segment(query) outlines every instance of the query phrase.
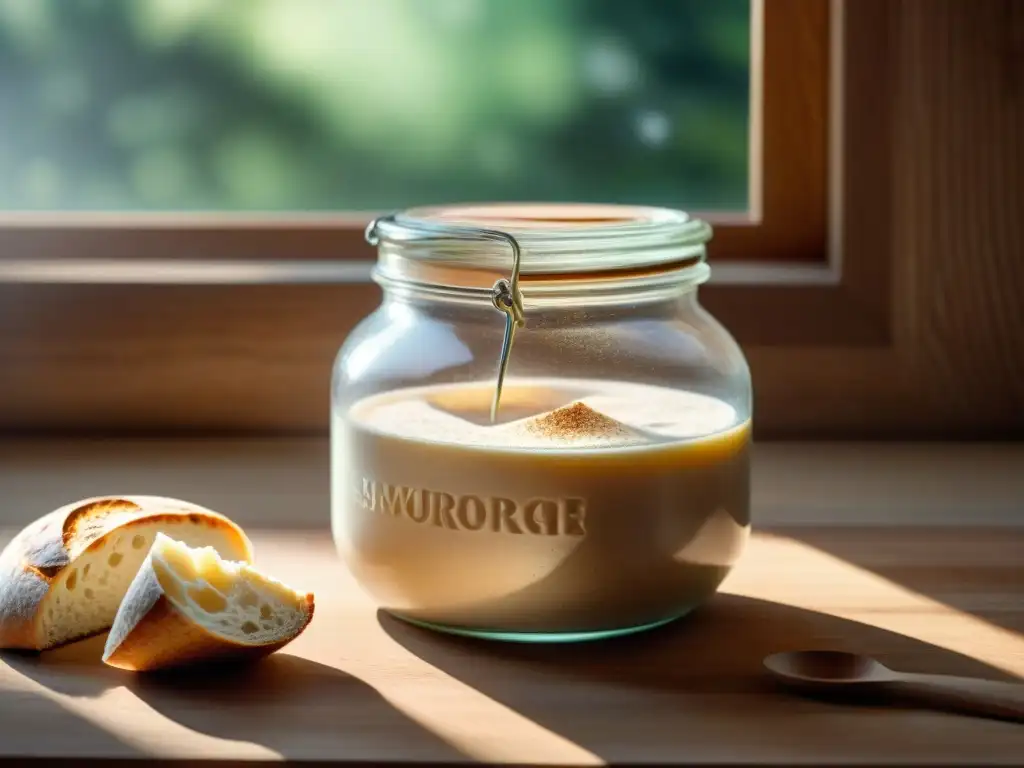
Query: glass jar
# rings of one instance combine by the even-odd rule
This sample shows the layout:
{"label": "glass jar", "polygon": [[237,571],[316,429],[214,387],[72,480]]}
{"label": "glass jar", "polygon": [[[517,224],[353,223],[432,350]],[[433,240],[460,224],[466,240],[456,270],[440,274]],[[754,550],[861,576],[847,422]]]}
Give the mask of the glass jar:
{"label": "glass jar", "polygon": [[[499,204],[414,209],[376,221],[369,235],[380,247],[374,279],[383,287],[383,302],[351,334],[337,356],[332,385],[332,524],[338,551],[356,578],[387,613],[443,631],[500,639],[554,641],[598,638],[652,627],[682,616],[714,593],[735,562],[749,533],[749,460],[751,385],[748,367],[735,339],[698,303],[697,288],[710,276],[704,253],[711,227],[679,211],[629,206]],[[495,398],[502,354],[512,340],[500,397]]]}

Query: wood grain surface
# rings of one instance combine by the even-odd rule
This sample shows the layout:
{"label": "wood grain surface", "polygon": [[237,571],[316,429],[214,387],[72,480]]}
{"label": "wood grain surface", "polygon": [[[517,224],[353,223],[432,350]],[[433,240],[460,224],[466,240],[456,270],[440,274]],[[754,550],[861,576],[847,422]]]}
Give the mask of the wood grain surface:
{"label": "wood grain surface", "polygon": [[908,299],[906,312],[897,310],[898,343],[924,404],[953,423],[967,424],[983,413],[990,419],[999,413],[1024,426],[1024,32],[1024,5],[1014,0],[980,3],[918,0],[907,5],[901,29],[895,99],[900,108],[895,126],[895,252],[910,255],[897,263],[898,293]]}
{"label": "wood grain surface", "polygon": [[[1024,4],[1016,0],[860,0],[847,4],[847,22],[879,29],[877,45],[863,44],[848,52],[848,73],[875,73],[857,86],[875,94],[876,110],[864,103],[853,129],[859,136],[873,120],[873,141],[846,155],[848,169],[878,180],[877,194],[887,202],[883,221],[873,223],[846,206],[844,231],[853,225],[874,234],[874,249],[888,255],[882,261],[847,252],[857,270],[889,264],[888,343],[869,347],[756,346],[746,349],[758,387],[757,412],[770,419],[776,436],[918,437],[1021,437],[1024,433],[1024,175]],[[877,299],[885,295],[885,284],[868,271],[857,297],[870,296],[872,280],[880,289],[864,317],[877,317]]]}
{"label": "wood grain surface", "polygon": [[256,667],[228,672],[143,678],[99,664],[101,637],[40,656],[0,653],[0,760],[19,765],[31,758],[218,760],[297,759],[352,764],[495,762],[544,765],[732,763],[783,764],[1019,764],[1024,753],[1024,727],[1015,724],[864,702],[853,705],[799,698],[774,686],[762,672],[761,659],[770,652],[803,647],[846,649],[873,654],[895,668],[1011,680],[1024,675],[1024,572],[1019,568],[1024,532],[877,530],[842,531],[798,528],[757,534],[720,595],[687,619],[658,631],[614,642],[564,647],[515,646],[458,640],[409,627],[377,612],[336,558],[327,534],[255,533],[257,562],[282,579],[317,591],[317,615],[308,631],[293,645]]}

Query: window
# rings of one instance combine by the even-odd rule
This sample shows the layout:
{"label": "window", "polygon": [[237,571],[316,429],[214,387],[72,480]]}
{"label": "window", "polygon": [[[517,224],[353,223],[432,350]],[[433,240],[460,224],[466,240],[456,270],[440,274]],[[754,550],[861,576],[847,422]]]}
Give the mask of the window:
{"label": "window", "polygon": [[[783,373],[793,371],[788,349],[836,344],[859,347],[888,343],[888,268],[884,259],[885,187],[883,154],[838,174],[829,164],[829,143],[845,159],[877,139],[879,109],[843,111],[841,127],[832,117],[838,99],[877,100],[886,58],[877,33],[889,22],[877,1],[847,8],[838,0],[559,0],[344,0],[61,2],[0,3],[0,88],[18,108],[0,140],[0,165],[5,175],[0,255],[0,428],[20,430],[215,430],[271,432],[321,430],[330,361],[349,328],[376,305],[379,296],[367,277],[371,253],[362,241],[363,210],[455,198],[585,198],[661,203],[699,210],[717,225],[712,250],[718,283],[704,289],[705,301],[745,344],[770,404],[778,397],[780,424],[790,423]],[[874,56],[848,73],[836,64],[858,54],[839,43],[847,33],[872,41]],[[841,198],[843,231],[828,222]]]}
{"label": "window", "polygon": [[149,223],[167,221],[168,212],[244,212],[275,223],[258,248],[273,260],[292,252],[287,219],[316,219],[320,237],[305,239],[305,258],[368,257],[357,237],[366,212],[431,202],[506,199],[588,200],[658,204],[704,212],[717,223],[716,259],[817,262],[824,260],[828,8],[825,0],[777,0],[768,8],[757,0],[639,0],[626,6],[614,0],[458,0],[266,0],[254,3],[152,1],[0,3],[0,87],[12,105],[0,145],[1,207],[24,231],[34,220],[17,212],[104,212],[104,217],[64,216],[62,229],[31,243],[51,257],[181,258],[183,253],[262,256],[231,217],[217,217],[221,234],[212,239],[208,220],[198,240],[183,231],[196,221],[173,219],[173,233],[152,231],[139,216],[117,216],[118,230],[136,229],[132,239],[94,231],[114,213],[163,212]]}
{"label": "window", "polygon": [[751,9],[749,0],[638,0],[627,5],[613,0],[279,0],[234,3],[170,0],[119,2],[51,0],[0,5],[1,85],[7,102],[19,108],[6,116],[0,172],[9,182],[0,192],[0,205],[9,210],[334,211],[386,210],[446,200],[606,200],[730,211],[747,210]]}

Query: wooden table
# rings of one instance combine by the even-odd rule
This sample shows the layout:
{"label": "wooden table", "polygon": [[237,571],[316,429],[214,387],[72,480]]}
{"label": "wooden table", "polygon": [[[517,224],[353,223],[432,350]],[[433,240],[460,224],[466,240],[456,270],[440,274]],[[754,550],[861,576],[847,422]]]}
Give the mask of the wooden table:
{"label": "wooden table", "polygon": [[720,595],[690,618],[645,635],[593,645],[550,647],[487,644],[431,634],[380,615],[336,560],[327,533],[254,533],[258,563],[287,581],[317,591],[317,615],[305,636],[253,669],[215,678],[186,675],[152,679],[101,666],[101,638],[42,655],[0,654],[0,761],[19,762],[25,755],[38,758],[204,760],[315,759],[335,764],[498,762],[565,765],[666,763],[851,764],[1024,763],[1024,726],[942,713],[835,704],[796,698],[778,689],[761,673],[761,658],[771,651],[809,646],[852,649],[876,655],[896,668],[1011,679],[1024,675],[1024,530],[787,528],[758,534]]}

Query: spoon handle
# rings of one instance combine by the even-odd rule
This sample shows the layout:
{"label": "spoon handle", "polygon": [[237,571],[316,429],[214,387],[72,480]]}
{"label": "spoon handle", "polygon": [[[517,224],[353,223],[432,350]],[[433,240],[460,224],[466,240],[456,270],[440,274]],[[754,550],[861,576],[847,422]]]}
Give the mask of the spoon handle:
{"label": "spoon handle", "polygon": [[886,684],[890,692],[899,697],[937,708],[1002,719],[1024,722],[1024,685],[971,678],[925,674],[900,674],[896,679]]}

